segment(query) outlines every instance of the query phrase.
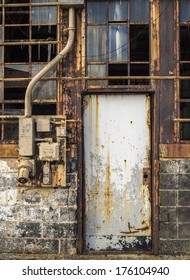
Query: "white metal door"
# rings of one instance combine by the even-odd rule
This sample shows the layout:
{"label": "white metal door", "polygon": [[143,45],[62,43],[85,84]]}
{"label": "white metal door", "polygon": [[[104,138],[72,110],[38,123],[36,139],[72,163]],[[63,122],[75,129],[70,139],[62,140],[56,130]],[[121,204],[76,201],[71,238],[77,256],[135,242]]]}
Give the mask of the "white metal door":
{"label": "white metal door", "polygon": [[150,134],[150,97],[144,94],[131,95],[89,95],[84,97],[84,150],[85,172],[85,213],[84,218],[85,228],[84,239],[86,251],[131,251],[140,250],[145,251],[151,249],[151,214],[150,191]]}

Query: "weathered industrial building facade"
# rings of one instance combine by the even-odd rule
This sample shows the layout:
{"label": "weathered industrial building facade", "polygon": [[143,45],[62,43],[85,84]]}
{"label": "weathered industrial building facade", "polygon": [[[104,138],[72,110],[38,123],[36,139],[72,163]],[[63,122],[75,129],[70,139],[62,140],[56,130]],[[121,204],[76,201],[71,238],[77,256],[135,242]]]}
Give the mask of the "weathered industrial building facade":
{"label": "weathered industrial building facade", "polygon": [[[72,254],[112,252],[128,253],[133,252],[146,252],[156,254],[188,254],[190,246],[190,148],[190,112],[189,69],[190,65],[189,34],[190,0],[71,1],[57,0],[0,0],[0,96],[1,100],[0,117],[0,252],[14,254]],[[50,65],[53,58],[58,60],[36,83],[32,89],[32,95],[26,93],[34,78],[45,66]],[[67,53],[61,53],[71,40],[71,46]],[[27,102],[25,95],[30,96]]]}

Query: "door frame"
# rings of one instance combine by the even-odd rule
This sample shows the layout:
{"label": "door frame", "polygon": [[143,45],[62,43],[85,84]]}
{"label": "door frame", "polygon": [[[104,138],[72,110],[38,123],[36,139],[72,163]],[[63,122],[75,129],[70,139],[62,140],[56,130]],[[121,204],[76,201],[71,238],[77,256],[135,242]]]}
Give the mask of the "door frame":
{"label": "door frame", "polygon": [[[113,252],[92,252],[95,254],[128,254],[132,253],[139,254],[151,254],[158,255],[159,241],[159,235],[158,202],[158,176],[159,168],[158,153],[156,137],[156,130],[158,127],[155,116],[156,112],[155,107],[156,100],[155,99],[155,92],[150,89],[148,86],[147,89],[118,89],[120,88],[112,89],[102,89],[87,90],[83,93],[82,91],[81,102],[83,104],[83,96],[88,95],[109,95],[107,94],[116,95],[122,95],[141,94],[150,96],[150,120],[151,124],[150,128],[151,142],[151,158],[150,162],[151,166],[151,179],[152,191],[150,195],[151,199],[151,224],[152,226],[151,231],[152,247],[151,251],[146,252],[140,251],[130,252],[132,251],[122,252],[117,251]],[[78,195],[78,232],[78,244],[77,248],[79,254],[87,254],[84,247],[84,233],[85,225],[84,221],[85,217],[84,212],[85,214],[85,184],[84,151],[84,147],[83,120],[84,114],[83,105],[82,106],[82,126],[81,131],[82,137],[80,159],[79,157],[79,162],[81,162],[82,170],[81,168],[80,184]],[[89,256],[92,253],[88,252]]]}

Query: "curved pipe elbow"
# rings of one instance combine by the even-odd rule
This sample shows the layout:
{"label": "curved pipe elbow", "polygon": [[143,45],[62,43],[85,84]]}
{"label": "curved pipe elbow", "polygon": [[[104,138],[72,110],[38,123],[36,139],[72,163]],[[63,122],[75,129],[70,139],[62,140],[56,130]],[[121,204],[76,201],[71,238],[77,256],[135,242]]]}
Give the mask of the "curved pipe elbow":
{"label": "curved pipe elbow", "polygon": [[70,8],[69,11],[69,25],[68,29],[69,31],[68,40],[66,45],[62,51],[52,60],[30,81],[26,90],[25,97],[25,117],[31,117],[32,111],[32,91],[34,87],[40,79],[52,69],[55,65],[59,63],[59,62],[63,57],[67,55],[73,44],[75,35],[75,12],[74,8]]}

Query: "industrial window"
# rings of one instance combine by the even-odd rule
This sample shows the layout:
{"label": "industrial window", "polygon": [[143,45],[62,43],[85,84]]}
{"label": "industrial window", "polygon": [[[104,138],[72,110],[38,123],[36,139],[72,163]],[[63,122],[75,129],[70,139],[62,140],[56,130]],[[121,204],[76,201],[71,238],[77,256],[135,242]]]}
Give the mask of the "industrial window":
{"label": "industrial window", "polygon": [[[27,86],[29,82],[48,62],[54,58],[58,51],[59,41],[59,9],[58,0],[0,0],[0,97],[1,101],[0,110],[0,134],[1,142],[5,142],[12,143],[17,142],[18,136],[18,117],[24,114],[24,99]],[[55,115],[57,113],[57,97],[58,81],[57,69],[55,67],[35,86],[32,97],[33,103],[32,115],[39,115],[43,114],[50,115]]]}
{"label": "industrial window", "polygon": [[[89,86],[125,85],[144,85],[148,84],[148,80],[144,79],[135,79],[135,76],[148,76],[149,72],[149,5],[147,0],[130,0],[122,1],[118,0],[114,1],[96,1],[88,0],[87,5],[87,76],[114,76],[119,78],[108,80],[96,80],[87,82]],[[132,80],[124,78],[122,80],[122,76],[134,76]]]}
{"label": "industrial window", "polygon": [[188,0],[180,0],[179,3],[179,21],[180,47],[179,51],[180,55],[180,63],[179,72],[181,77],[180,82],[180,105],[179,103],[180,111],[180,123],[179,121],[180,129],[180,140],[190,140],[190,80],[184,78],[186,77],[190,77],[190,51],[189,47],[190,41],[190,27],[189,23],[190,19],[190,1]]}

